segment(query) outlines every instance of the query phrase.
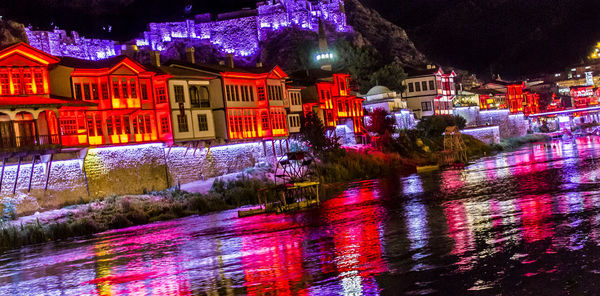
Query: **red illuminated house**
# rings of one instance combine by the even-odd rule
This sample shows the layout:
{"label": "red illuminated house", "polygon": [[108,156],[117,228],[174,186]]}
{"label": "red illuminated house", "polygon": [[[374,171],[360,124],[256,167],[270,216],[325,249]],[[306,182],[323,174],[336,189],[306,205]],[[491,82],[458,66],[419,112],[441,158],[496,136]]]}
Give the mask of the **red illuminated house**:
{"label": "red illuminated house", "polygon": [[73,146],[127,144],[131,143],[164,142],[172,142],[171,124],[168,95],[166,84],[167,80],[170,76],[158,70],[145,67],[125,56],[119,56],[97,61],[90,61],[64,57],[50,72],[50,78],[53,83],[52,95],[69,98],[69,101],[93,103],[94,107],[76,108],[60,108],[60,132],[64,145]]}
{"label": "red illuminated house", "polygon": [[32,152],[42,154],[61,147],[61,139],[59,135],[59,124],[60,112],[71,109],[76,110],[87,108],[95,104],[65,99],[50,97],[51,90],[50,86],[49,69],[59,62],[58,58],[38,50],[24,43],[20,43],[0,49],[0,153],[3,157],[20,156]]}
{"label": "red illuminated house", "polygon": [[219,78],[222,87],[223,107],[212,109],[214,120],[216,139],[232,142],[251,140],[270,140],[287,138],[289,134],[285,101],[289,98],[285,86],[287,75],[278,65],[272,68],[260,67],[247,68],[234,66],[232,57],[228,57],[227,63],[222,65],[200,64],[185,62],[170,62],[168,67],[184,69],[198,72],[198,76],[212,75]]}
{"label": "red illuminated house", "polygon": [[311,70],[307,72],[304,71],[293,74],[292,82],[297,85],[304,85],[301,91],[303,110],[305,114],[311,112],[320,117],[326,127],[330,130],[340,129],[342,127],[348,132],[357,136],[364,134],[363,113],[363,108],[362,103],[364,99],[358,97],[352,93],[350,85],[350,75],[342,73],[333,73],[329,71],[319,70]]}
{"label": "red illuminated house", "polygon": [[[526,85],[522,82],[518,83],[499,80],[495,80],[482,86],[478,91],[483,92],[488,92],[505,93],[504,98],[497,101],[493,100],[496,103],[493,105],[498,105],[498,109],[501,109],[500,106],[504,106],[509,109],[510,113],[523,113],[527,115],[541,112],[540,111],[539,98],[538,94],[526,91]],[[485,97],[480,95],[480,109],[491,109],[487,103],[492,102],[491,97]],[[498,97],[503,98],[500,94]]]}

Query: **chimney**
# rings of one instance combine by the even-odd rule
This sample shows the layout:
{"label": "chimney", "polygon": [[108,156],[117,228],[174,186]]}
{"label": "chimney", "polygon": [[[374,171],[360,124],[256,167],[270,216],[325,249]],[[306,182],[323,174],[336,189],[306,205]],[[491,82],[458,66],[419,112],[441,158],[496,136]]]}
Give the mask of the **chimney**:
{"label": "chimney", "polygon": [[185,49],[186,57],[186,61],[190,63],[195,64],[195,57],[194,52],[195,54],[195,49],[194,47],[190,47]]}
{"label": "chimney", "polygon": [[230,54],[226,54],[226,66],[229,68],[234,68],[234,65],[233,54],[229,53]]}
{"label": "chimney", "polygon": [[256,64],[256,68],[262,68],[263,66],[262,62],[258,61]]}
{"label": "chimney", "polygon": [[161,66],[160,59],[160,51],[150,51],[150,54],[151,64],[156,67],[160,67]]}

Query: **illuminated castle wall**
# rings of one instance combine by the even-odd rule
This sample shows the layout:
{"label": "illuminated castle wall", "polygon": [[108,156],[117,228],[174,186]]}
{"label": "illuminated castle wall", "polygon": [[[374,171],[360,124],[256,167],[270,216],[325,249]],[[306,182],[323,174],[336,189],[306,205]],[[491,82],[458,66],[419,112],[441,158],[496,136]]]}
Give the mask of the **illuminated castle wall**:
{"label": "illuminated castle wall", "polygon": [[65,56],[91,60],[98,60],[114,56],[120,53],[116,46],[117,42],[109,40],[91,39],[81,37],[78,33],[74,31],[69,36],[65,30],[43,31],[36,31],[29,28],[25,29],[30,45],[45,52],[55,56]]}
{"label": "illuminated castle wall", "polygon": [[347,24],[342,0],[320,0],[316,2],[308,0],[270,0],[257,3],[257,8],[253,10],[243,10],[229,13],[219,14],[215,19],[209,14],[196,15],[195,20],[187,20],[182,22],[150,23],[147,31],[143,33],[143,38],[136,40],[138,47],[148,47],[154,50],[162,50],[166,48],[169,42],[180,40],[208,40],[225,53],[231,53],[237,56],[251,56],[259,53],[259,43],[267,38],[269,32],[277,31],[287,27],[294,27],[317,32],[320,18],[326,25],[334,26],[337,32],[346,32],[352,30]]}

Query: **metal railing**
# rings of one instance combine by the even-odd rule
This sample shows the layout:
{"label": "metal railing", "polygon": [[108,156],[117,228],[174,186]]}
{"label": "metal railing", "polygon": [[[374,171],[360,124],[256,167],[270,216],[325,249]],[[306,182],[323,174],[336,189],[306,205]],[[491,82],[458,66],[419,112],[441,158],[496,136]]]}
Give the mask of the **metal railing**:
{"label": "metal railing", "polygon": [[60,145],[60,139],[59,135],[40,135],[38,136],[22,136],[4,137],[0,137],[0,150],[36,150],[46,148],[52,146]]}

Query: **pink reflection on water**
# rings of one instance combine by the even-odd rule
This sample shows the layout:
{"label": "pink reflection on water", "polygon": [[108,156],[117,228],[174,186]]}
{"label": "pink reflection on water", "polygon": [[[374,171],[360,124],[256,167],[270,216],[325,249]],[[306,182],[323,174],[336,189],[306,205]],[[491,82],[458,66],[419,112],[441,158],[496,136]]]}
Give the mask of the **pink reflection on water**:
{"label": "pink reflection on water", "polygon": [[553,230],[553,225],[550,219],[552,215],[552,211],[551,196],[547,194],[543,195],[537,196],[525,196],[518,199],[518,203],[521,210],[522,231],[525,242],[529,243],[552,237],[554,233]]}
{"label": "pink reflection on water", "polygon": [[474,262],[475,258],[469,255],[465,256],[466,253],[475,250],[475,243],[473,231],[469,226],[469,223],[466,209],[464,203],[461,201],[451,201],[446,203],[445,204],[444,213],[446,217],[448,228],[448,234],[454,241],[454,247],[451,254],[459,256],[460,259],[458,263],[461,269],[470,269],[471,264]]}

